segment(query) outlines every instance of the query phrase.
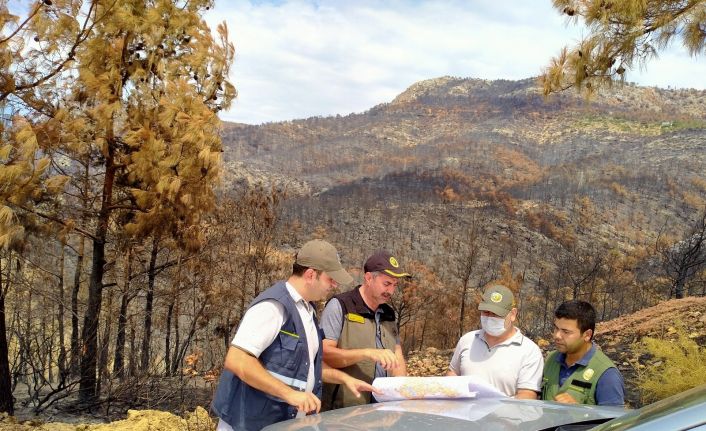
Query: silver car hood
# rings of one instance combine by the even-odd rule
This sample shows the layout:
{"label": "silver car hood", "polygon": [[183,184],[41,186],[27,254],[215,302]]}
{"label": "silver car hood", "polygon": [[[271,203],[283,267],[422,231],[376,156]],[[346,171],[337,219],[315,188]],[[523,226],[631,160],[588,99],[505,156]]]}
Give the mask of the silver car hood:
{"label": "silver car hood", "polygon": [[567,424],[606,420],[626,414],[623,408],[579,405],[569,405],[543,401],[519,400],[508,398],[488,398],[486,399],[440,400],[410,400],[389,402],[339,409],[275,424],[264,429],[271,431],[298,430],[423,430],[446,431],[461,430],[465,431],[484,430],[521,430],[536,431]]}

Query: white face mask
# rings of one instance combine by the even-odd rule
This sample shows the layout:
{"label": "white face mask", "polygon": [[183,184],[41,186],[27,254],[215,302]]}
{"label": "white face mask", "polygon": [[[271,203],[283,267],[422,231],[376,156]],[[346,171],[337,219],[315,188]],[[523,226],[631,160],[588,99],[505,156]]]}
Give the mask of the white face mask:
{"label": "white face mask", "polygon": [[481,326],[484,331],[488,334],[492,336],[498,336],[502,335],[505,331],[505,319],[487,316],[481,316]]}

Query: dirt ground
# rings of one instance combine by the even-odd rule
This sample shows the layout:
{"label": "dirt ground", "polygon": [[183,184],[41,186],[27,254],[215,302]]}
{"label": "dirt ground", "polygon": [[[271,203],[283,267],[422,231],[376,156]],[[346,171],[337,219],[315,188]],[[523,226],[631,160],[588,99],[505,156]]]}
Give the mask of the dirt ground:
{"label": "dirt ground", "polygon": [[12,418],[6,418],[0,422],[0,431],[26,431],[30,430],[49,431],[171,431],[175,430],[202,431],[212,431],[215,427],[215,423],[209,416],[205,409],[198,407],[194,412],[186,415],[182,418],[171,413],[155,410],[129,410],[126,419],[104,424],[70,424],[57,422],[47,423],[42,423],[38,421],[29,421],[21,423],[13,423]]}
{"label": "dirt ground", "polygon": [[[602,348],[614,361],[623,374],[626,385],[626,399],[631,407],[640,407],[640,393],[635,385],[636,374],[645,362],[638,352],[632,351],[635,345],[642,337],[669,338],[676,335],[675,326],[682,324],[688,329],[690,338],[695,339],[700,346],[706,345],[706,298],[689,298],[666,301],[655,306],[598,325],[596,340]],[[203,407],[196,407],[194,411],[181,417],[174,414],[158,410],[128,410],[127,418],[108,423],[67,423],[55,422],[45,423],[39,420],[19,421],[15,417],[0,416],[0,431],[26,431],[30,430],[55,431],[163,431],[171,430],[212,431],[215,427],[215,422]],[[445,374],[453,351],[428,348],[422,351],[410,352],[407,359],[409,374],[415,376],[439,376]],[[546,351],[551,349],[551,343],[546,340],[536,340],[542,349]]]}
{"label": "dirt ground", "polygon": [[16,417],[7,417],[0,413],[0,431],[20,431],[35,430],[58,431],[124,431],[133,430],[156,431],[177,430],[200,431],[212,431],[216,424],[209,416],[205,407],[209,405],[213,394],[213,384],[200,377],[164,377],[146,379],[142,378],[114,386],[110,403],[105,402],[88,410],[77,410],[77,399],[73,396],[49,407],[38,416],[33,413],[31,405],[24,402],[23,389],[15,390],[16,401],[15,405]]}

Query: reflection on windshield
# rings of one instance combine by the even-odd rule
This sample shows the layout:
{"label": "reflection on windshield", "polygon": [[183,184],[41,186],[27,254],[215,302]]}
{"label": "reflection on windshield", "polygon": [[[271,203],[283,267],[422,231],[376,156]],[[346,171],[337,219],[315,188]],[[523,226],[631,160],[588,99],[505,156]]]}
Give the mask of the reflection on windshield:
{"label": "reflection on windshield", "polygon": [[[557,404],[540,401],[533,401],[505,399],[494,402],[487,402],[487,400],[443,401],[426,400],[408,401],[401,403],[384,403],[376,406],[375,410],[390,412],[397,411],[406,413],[401,420],[406,423],[414,422],[418,424],[422,422],[437,426],[441,423],[434,417],[446,419],[451,418],[458,419],[470,423],[482,424],[482,429],[503,430],[530,429],[543,429],[549,426],[582,423],[599,419],[591,406],[582,406],[576,409]],[[419,415],[409,416],[411,412]],[[420,425],[417,429],[426,429]]]}
{"label": "reflection on windshield", "polygon": [[633,411],[613,420],[607,422],[599,427],[595,428],[595,431],[619,431],[629,429],[634,426],[647,422],[654,421],[678,411],[701,404],[706,403],[706,384],[692,389]]}
{"label": "reflection on windshield", "polygon": [[420,430],[449,431],[453,429],[474,430],[496,430],[500,431],[524,429],[533,430],[553,429],[561,425],[584,423],[594,421],[606,420],[621,414],[621,410],[616,408],[614,413],[608,408],[596,406],[569,406],[543,401],[517,400],[507,399],[449,400],[411,400],[373,404],[329,411],[323,414],[281,423],[275,428],[279,430],[301,430],[320,431],[341,430],[345,431],[374,430]]}
{"label": "reflection on windshield", "polygon": [[[312,430],[317,431],[331,429],[346,431],[348,430],[352,431],[384,429],[389,429],[398,421],[402,414],[401,412],[379,411],[371,410],[369,405],[352,408],[344,409],[334,412],[332,411],[327,413],[324,424],[321,424],[322,417],[320,414],[308,416],[304,418],[294,420],[280,423],[277,431],[298,430]],[[286,423],[286,427],[282,426]]]}

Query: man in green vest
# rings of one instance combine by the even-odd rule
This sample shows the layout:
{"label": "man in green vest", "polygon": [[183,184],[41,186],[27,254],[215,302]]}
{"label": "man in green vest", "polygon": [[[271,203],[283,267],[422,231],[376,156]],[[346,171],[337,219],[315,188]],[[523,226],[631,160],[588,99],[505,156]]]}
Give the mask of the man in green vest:
{"label": "man in green vest", "polygon": [[[403,271],[397,259],[389,251],[381,250],[369,257],[364,266],[364,277],[362,285],[333,297],[327,304],[322,314],[321,326],[324,333],[323,348],[323,361],[333,368],[337,368],[358,379],[371,383],[375,377],[398,376],[406,376],[406,366],[400,343],[395,312],[388,303],[396,289],[399,279],[411,276],[407,272]],[[325,384],[322,401],[322,409],[326,410],[363,404],[371,402],[371,395],[363,393],[359,399],[343,385],[333,385]]]}
{"label": "man in green vest", "polygon": [[549,354],[545,362],[542,399],[563,403],[624,406],[624,382],[621,374],[614,364],[592,341],[595,330],[596,313],[592,305],[584,301],[573,300],[562,303],[555,312],[553,340],[557,350]]}

